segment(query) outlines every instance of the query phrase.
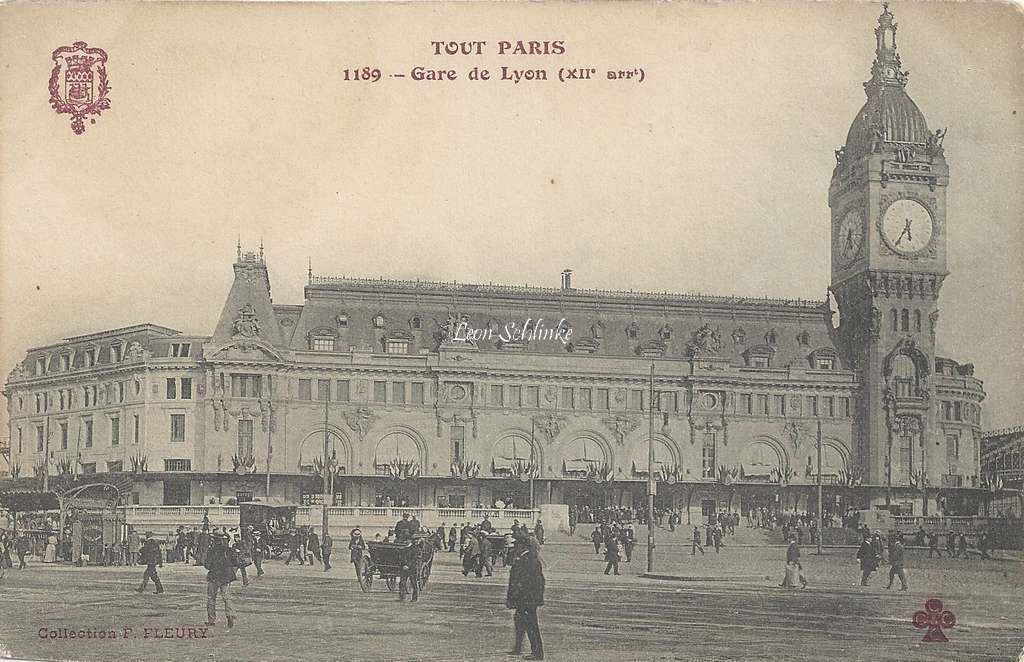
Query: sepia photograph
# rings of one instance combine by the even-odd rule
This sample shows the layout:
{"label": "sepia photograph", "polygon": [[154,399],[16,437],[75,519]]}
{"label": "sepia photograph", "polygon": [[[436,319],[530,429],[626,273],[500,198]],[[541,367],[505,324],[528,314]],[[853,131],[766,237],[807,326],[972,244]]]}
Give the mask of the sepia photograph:
{"label": "sepia photograph", "polygon": [[44,2],[0,5],[0,410],[0,658],[23,660],[651,661],[656,660],[1024,660],[1024,307],[1019,293],[1024,282],[1024,8],[1009,2],[696,2]]}

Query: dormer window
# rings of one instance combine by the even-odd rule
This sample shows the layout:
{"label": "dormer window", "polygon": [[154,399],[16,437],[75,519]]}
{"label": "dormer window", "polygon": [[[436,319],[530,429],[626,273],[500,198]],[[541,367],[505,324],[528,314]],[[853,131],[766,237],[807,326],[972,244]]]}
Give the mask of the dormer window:
{"label": "dormer window", "polygon": [[374,328],[382,329],[386,326],[386,321],[385,317],[381,314],[377,314],[372,320]]}
{"label": "dormer window", "polygon": [[824,370],[835,370],[838,364],[837,354],[832,348],[826,347],[821,347],[811,352],[808,356],[811,369]]}
{"label": "dormer window", "polygon": [[745,359],[747,367],[765,369],[770,368],[775,351],[774,347],[767,345],[757,345],[748,349],[743,355]]}
{"label": "dormer window", "polygon": [[171,357],[188,357],[190,354],[191,343],[171,343],[170,348],[171,348]]}
{"label": "dormer window", "polygon": [[346,313],[341,313],[336,316],[336,323],[339,328],[347,328],[349,319]]}
{"label": "dormer window", "polygon": [[119,363],[122,359],[122,351],[120,345],[112,345],[110,349],[111,363]]}
{"label": "dormer window", "polygon": [[596,339],[602,339],[604,331],[604,325],[601,321],[597,321],[592,325],[591,329],[592,337]]}
{"label": "dormer window", "polygon": [[639,330],[639,326],[636,322],[632,322],[627,326],[625,330],[627,338],[634,340],[638,337]]}
{"label": "dormer window", "polygon": [[672,327],[666,323],[659,331],[659,336],[663,341],[667,341],[672,338],[673,331]]}
{"label": "dormer window", "polygon": [[797,337],[798,344],[805,347],[810,345],[810,334],[806,331],[801,331]]}
{"label": "dormer window", "polygon": [[409,323],[411,329],[416,330],[422,330],[422,318],[417,315],[411,318]]}
{"label": "dormer window", "polygon": [[38,375],[44,375],[46,372],[46,361],[45,357],[40,357],[36,359],[36,369],[35,373],[38,377]]}
{"label": "dormer window", "polygon": [[60,371],[69,371],[71,363],[71,358],[69,354],[62,354],[59,359],[60,363]]}
{"label": "dormer window", "polygon": [[96,365],[96,349],[92,348],[85,351],[85,367],[92,367]]}
{"label": "dormer window", "polygon": [[314,336],[312,339],[312,345],[311,349],[314,351],[318,351],[329,352],[334,351],[335,343],[335,339],[330,336]]}
{"label": "dormer window", "polygon": [[388,354],[409,354],[413,335],[409,332],[401,330],[387,334],[382,340],[384,351]]}

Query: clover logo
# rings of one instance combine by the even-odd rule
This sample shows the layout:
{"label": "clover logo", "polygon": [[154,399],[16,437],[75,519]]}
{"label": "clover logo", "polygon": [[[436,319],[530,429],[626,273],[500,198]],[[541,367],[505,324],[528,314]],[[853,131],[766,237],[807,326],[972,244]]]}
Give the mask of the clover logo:
{"label": "clover logo", "polygon": [[928,629],[922,641],[929,642],[944,642],[949,641],[941,630],[955,627],[956,619],[952,611],[943,609],[943,604],[941,600],[934,598],[926,601],[925,606],[925,611],[918,611],[914,613],[912,620],[914,627],[918,629]]}

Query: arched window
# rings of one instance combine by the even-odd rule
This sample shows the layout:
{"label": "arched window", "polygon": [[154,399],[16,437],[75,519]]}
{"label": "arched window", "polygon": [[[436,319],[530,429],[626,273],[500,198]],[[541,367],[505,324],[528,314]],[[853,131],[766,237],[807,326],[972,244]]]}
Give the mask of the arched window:
{"label": "arched window", "polygon": [[898,331],[898,311],[893,307],[890,312],[891,327],[891,331],[894,333]]}
{"label": "arched window", "polygon": [[900,354],[895,357],[893,361],[893,374],[895,382],[896,397],[913,397],[916,391],[917,381],[917,369],[912,359],[908,355]]}
{"label": "arched window", "polygon": [[909,313],[908,309],[902,309],[901,316],[901,327],[903,332],[909,332],[910,328],[909,323]]}
{"label": "arched window", "polygon": [[914,332],[921,332],[922,328],[922,315],[920,310],[914,310]]}

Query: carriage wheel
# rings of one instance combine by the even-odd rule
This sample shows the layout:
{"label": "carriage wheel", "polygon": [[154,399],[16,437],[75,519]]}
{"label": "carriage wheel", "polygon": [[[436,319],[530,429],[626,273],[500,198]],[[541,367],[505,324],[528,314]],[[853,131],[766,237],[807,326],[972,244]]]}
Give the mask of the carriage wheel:
{"label": "carriage wheel", "polygon": [[393,592],[395,591],[397,584],[397,578],[393,576],[385,577],[386,588],[387,586],[388,591]]}
{"label": "carriage wheel", "polygon": [[428,582],[431,570],[432,563],[432,559],[421,565],[418,578],[419,585],[419,589],[423,590],[426,586]]}
{"label": "carriage wheel", "polygon": [[367,564],[362,566],[357,573],[361,590],[365,593],[371,591],[373,580],[373,573],[369,565]]}

